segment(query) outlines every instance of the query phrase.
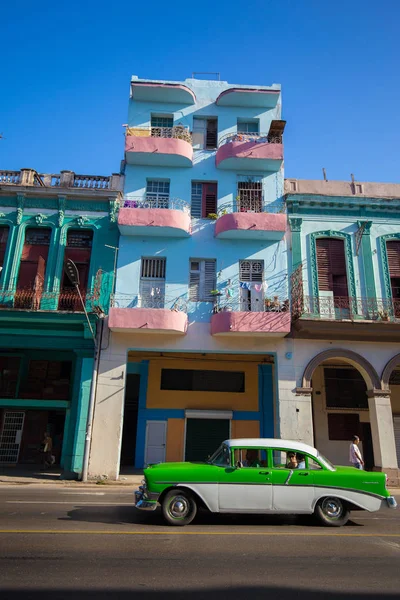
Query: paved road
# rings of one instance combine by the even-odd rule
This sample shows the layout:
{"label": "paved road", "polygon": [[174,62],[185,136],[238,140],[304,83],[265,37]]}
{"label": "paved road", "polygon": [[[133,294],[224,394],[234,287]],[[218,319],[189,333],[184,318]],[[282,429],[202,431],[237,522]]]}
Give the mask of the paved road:
{"label": "paved road", "polygon": [[176,600],[190,595],[190,600],[222,598],[250,600],[277,598],[287,600],[355,600],[400,598],[400,510],[369,514],[356,512],[350,524],[340,529],[321,528],[308,518],[257,516],[220,516],[203,513],[187,528],[172,528],[164,526],[159,513],[140,513],[132,507],[132,492],[125,488],[76,488],[0,486],[0,598],[50,600],[60,599],[84,600],[133,600]]}

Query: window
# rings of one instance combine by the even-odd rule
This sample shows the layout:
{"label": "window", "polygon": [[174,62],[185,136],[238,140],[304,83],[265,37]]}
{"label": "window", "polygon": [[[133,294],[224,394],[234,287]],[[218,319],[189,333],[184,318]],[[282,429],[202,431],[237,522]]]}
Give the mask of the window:
{"label": "window", "polygon": [[368,403],[366,383],[358,370],[351,368],[331,368],[325,367],[324,372],[326,403],[327,408],[342,408],[353,409],[368,408]]}
{"label": "window", "polygon": [[14,308],[38,309],[40,306],[40,302],[44,286],[45,274],[51,235],[51,230],[47,228],[27,228],[25,234],[25,240],[22,252],[17,285],[17,289],[14,299]]}
{"label": "window", "polygon": [[214,296],[210,293],[215,289],[216,283],[216,261],[213,259],[190,259],[189,297],[189,301],[197,302],[201,301],[206,302],[210,302],[214,301]]}
{"label": "window", "polygon": [[322,468],[320,464],[312,458],[310,457],[308,457],[308,468],[311,470],[321,470]]}
{"label": "window", "polygon": [[69,400],[71,372],[72,372],[72,361],[31,360],[29,364],[29,368],[26,380],[21,384],[20,398]]}
{"label": "window", "polygon": [[21,358],[17,357],[9,357],[5,356],[0,358],[0,398],[15,398],[18,379]]}
{"label": "window", "polygon": [[257,120],[241,121],[239,118],[237,121],[237,132],[240,133],[259,133],[259,121]]}
{"label": "window", "polygon": [[[156,128],[156,129],[163,128],[172,128],[173,126],[173,117],[171,116],[162,116],[152,115],[151,118],[151,122],[152,136],[153,134],[153,129]],[[157,135],[157,132],[154,132],[154,135]]]}
{"label": "window", "polygon": [[264,310],[263,285],[264,261],[252,260],[242,260],[239,264],[239,289],[240,311],[250,311],[255,312]]}
{"label": "window", "polygon": [[328,413],[328,432],[329,440],[342,441],[350,441],[354,435],[358,435],[360,430],[360,422],[358,414],[340,413]]}
{"label": "window", "polygon": [[9,232],[9,227],[7,226],[0,226],[0,274],[3,267],[6,250],[7,248],[7,244]]}
{"label": "window", "polygon": [[296,450],[286,450],[274,449],[273,452],[273,464],[274,468],[295,469],[307,469],[307,463],[310,459],[304,454]]}
{"label": "window", "polygon": [[320,291],[329,291],[333,292],[333,297],[348,297],[347,273],[344,244],[344,240],[340,239],[321,238],[316,240],[317,265],[318,271],[318,287]]}
{"label": "window", "polygon": [[259,468],[267,465],[268,463],[266,450],[254,448],[242,448],[234,450],[234,465],[245,468]]}
{"label": "window", "polygon": [[151,308],[164,308],[165,296],[165,282],[166,258],[142,258],[141,265],[141,274],[139,294],[139,303],[140,307]]}
{"label": "window", "polygon": [[[393,299],[400,299],[400,241],[387,241],[386,244],[388,260],[390,281],[392,294]],[[397,307],[396,313],[400,312],[398,307]],[[400,315],[396,314],[396,316],[400,316]]]}
{"label": "window", "polygon": [[252,178],[246,178],[246,181],[238,181],[238,185],[237,212],[250,212],[257,213],[262,212],[263,198],[262,179]]}
{"label": "window", "polygon": [[217,146],[218,127],[216,118],[209,118],[193,117],[193,149],[205,149],[214,150]]}
{"label": "window", "polygon": [[207,218],[211,214],[215,214],[217,210],[217,183],[205,182],[192,182],[191,205],[191,216],[195,218]]}
{"label": "window", "polygon": [[146,199],[151,208],[168,208],[169,204],[170,184],[169,180],[148,180],[146,190]]}
{"label": "window", "polygon": [[227,467],[231,466],[230,450],[227,446],[223,445],[210,457],[208,462],[217,466],[222,466]]}
{"label": "window", "polygon": [[182,391],[196,391],[217,392],[244,393],[245,389],[245,372],[209,370],[175,369],[161,369],[161,390]]}
{"label": "window", "polygon": [[[79,275],[79,288],[83,301],[85,301],[87,290],[93,238],[93,231],[89,230],[77,230],[69,229],[67,235],[67,240],[64,257],[64,265],[68,260],[72,260],[76,265]],[[82,303],[76,290],[65,273],[64,273],[61,286],[58,309],[64,311],[83,311]]]}

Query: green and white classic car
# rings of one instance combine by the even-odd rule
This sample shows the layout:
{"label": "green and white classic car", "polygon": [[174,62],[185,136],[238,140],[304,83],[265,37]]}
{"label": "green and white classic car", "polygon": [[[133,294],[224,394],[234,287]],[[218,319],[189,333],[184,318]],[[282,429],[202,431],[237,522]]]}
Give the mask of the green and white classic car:
{"label": "green and white classic car", "polygon": [[340,526],[346,524],[351,510],[365,510],[372,512],[385,507],[396,508],[397,504],[386,488],[386,474],[379,472],[368,472],[345,466],[335,466],[314,448],[303,443],[277,439],[231,439],[223,442],[216,452],[204,463],[177,462],[149,465],[144,471],[143,485],[135,492],[136,509],[152,511],[160,504],[164,520],[171,525],[188,525],[194,518],[199,506],[216,513],[303,514],[314,514],[326,526]]}

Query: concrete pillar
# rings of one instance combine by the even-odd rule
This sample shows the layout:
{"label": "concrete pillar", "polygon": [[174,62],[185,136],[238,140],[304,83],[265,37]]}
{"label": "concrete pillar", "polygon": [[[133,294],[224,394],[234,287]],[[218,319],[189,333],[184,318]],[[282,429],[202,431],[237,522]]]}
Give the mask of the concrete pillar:
{"label": "concrete pillar", "polygon": [[369,399],[369,408],[375,467],[378,470],[386,472],[388,476],[389,485],[394,485],[396,478],[398,484],[399,474],[397,459],[393,423],[393,418],[389,393],[378,390],[373,390],[368,393]]}
{"label": "concrete pillar", "polygon": [[21,175],[20,176],[20,185],[28,186],[32,186],[34,183],[34,176],[36,172],[32,169],[22,168],[20,171]]}
{"label": "concrete pillar", "polygon": [[74,187],[74,181],[75,173],[71,171],[65,170],[64,170],[60,172],[60,187],[63,188],[70,188]]}
{"label": "concrete pillar", "polygon": [[116,173],[113,173],[111,177],[110,184],[110,190],[121,191],[123,191],[124,180],[124,176],[120,174]]}
{"label": "concrete pillar", "polygon": [[120,453],[122,438],[127,353],[124,347],[123,351],[117,347],[116,340],[119,334],[114,334],[105,328],[104,341],[110,335],[109,346],[106,351],[101,351],[92,434],[92,439],[89,463],[89,478],[106,478],[114,480],[119,478]]}

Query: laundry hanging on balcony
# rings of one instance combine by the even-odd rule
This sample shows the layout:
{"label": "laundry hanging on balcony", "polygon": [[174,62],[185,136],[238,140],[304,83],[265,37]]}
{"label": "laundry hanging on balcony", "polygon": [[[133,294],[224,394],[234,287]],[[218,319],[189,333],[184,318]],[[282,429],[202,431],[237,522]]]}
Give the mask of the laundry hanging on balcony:
{"label": "laundry hanging on balcony", "polygon": [[250,290],[254,290],[257,292],[265,291],[266,287],[268,286],[264,287],[264,283],[246,282],[239,282],[239,284],[240,288]]}

